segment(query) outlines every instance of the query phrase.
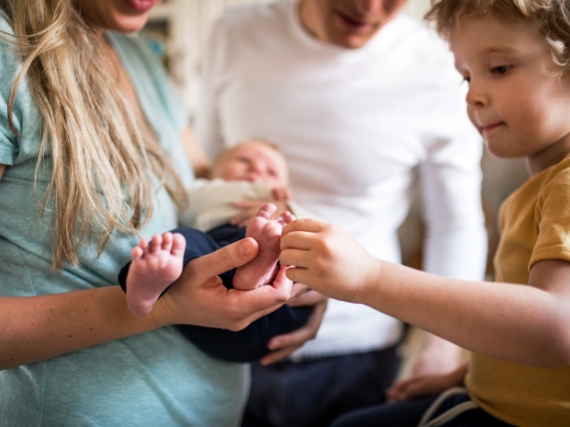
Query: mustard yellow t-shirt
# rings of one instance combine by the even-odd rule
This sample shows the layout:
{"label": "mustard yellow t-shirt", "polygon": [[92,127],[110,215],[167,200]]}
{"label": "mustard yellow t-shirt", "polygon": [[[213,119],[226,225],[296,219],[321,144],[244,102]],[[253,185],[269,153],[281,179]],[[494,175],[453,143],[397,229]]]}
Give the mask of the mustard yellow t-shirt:
{"label": "mustard yellow t-shirt", "polygon": [[[504,202],[499,215],[499,224],[501,239],[495,259],[498,287],[501,283],[528,284],[530,270],[536,262],[549,259],[570,261],[570,155],[564,160],[532,178],[516,191]],[[482,409],[499,419],[519,427],[570,427],[570,366],[550,369],[533,367],[502,361],[474,353],[466,383],[473,399]]]}

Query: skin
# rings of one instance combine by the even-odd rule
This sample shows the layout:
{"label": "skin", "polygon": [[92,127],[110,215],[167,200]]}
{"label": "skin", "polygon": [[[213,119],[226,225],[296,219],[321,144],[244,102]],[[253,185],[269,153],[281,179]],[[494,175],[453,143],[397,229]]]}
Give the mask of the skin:
{"label": "skin", "polygon": [[[496,19],[488,18],[463,21],[458,29],[450,34],[449,43],[455,55],[457,69],[469,83],[467,98],[469,117],[483,137],[490,152],[501,158],[526,158],[529,172],[534,175],[563,159],[570,149],[569,127],[566,121],[570,114],[568,95],[570,88],[570,74],[559,76],[547,41],[533,28],[523,23],[505,23]],[[500,31],[501,43],[495,42],[493,38]]]}
{"label": "skin", "polygon": [[228,150],[214,166],[212,173],[212,178],[219,178],[230,181],[242,180],[252,182],[263,181],[268,183],[273,189],[286,189],[289,181],[288,171],[285,160],[282,154],[265,143],[256,141],[249,141],[238,145]]}
{"label": "skin", "polygon": [[[165,325],[178,324],[189,324],[234,330],[241,330],[253,321],[277,309],[304,288],[296,287],[293,292],[289,280],[278,280],[271,286],[265,286],[253,291],[226,290],[218,276],[222,272],[242,265],[253,259],[257,253],[257,243],[252,239],[245,239],[194,261],[187,266],[167,294],[156,303],[150,315],[140,318],[134,316],[128,311],[124,294],[119,286],[115,286],[56,294],[28,297],[0,297],[0,340],[3,344],[0,351],[0,369],[5,369],[46,359],[102,343],[149,331]],[[133,14],[122,14],[119,0],[100,0],[94,3],[83,0],[78,3],[84,19],[104,38],[103,30],[108,29],[124,32],[139,30],[145,25],[149,13]],[[110,52],[109,72],[118,74],[119,79],[118,87],[131,102],[136,112],[141,110],[127,75],[109,45]],[[0,164],[0,185],[6,166]]]}
{"label": "skin", "polygon": [[[244,201],[235,203],[236,207],[242,208],[241,213],[230,221],[235,226],[247,226],[265,203],[271,203],[277,206],[274,217],[288,209],[287,202],[290,198],[288,187],[289,178],[287,166],[282,154],[270,147],[265,142],[252,140],[238,145],[227,151],[219,158],[212,171],[212,177],[230,180],[241,179],[250,181],[263,180],[268,182],[273,186],[274,194],[274,199],[263,201]],[[314,306],[313,313],[305,326],[288,334],[280,335],[272,338],[267,347],[274,351],[259,361],[263,365],[268,365],[276,362],[288,356],[298,349],[307,341],[315,338],[325,312],[327,304],[327,298],[297,282],[293,287],[295,298],[288,303],[291,307]],[[195,170],[197,165],[193,162]]]}
{"label": "skin", "polygon": [[250,140],[224,151],[214,164],[211,174],[212,178],[219,178],[230,181],[243,180],[251,182],[262,181],[269,183],[273,190],[272,198],[265,200],[247,200],[234,203],[235,206],[241,209],[240,213],[229,222],[233,225],[241,227],[246,226],[254,219],[258,211],[264,204],[269,203],[276,205],[277,209],[273,216],[273,219],[288,209],[287,201],[291,198],[288,186],[289,178],[287,165],[282,154],[262,141]]}
{"label": "skin", "polygon": [[321,41],[347,48],[356,49],[363,46],[385,25],[401,11],[407,0],[303,0],[300,5],[300,15],[302,24],[314,37]]}
{"label": "skin", "polygon": [[[567,326],[570,321],[570,263],[554,259],[537,262],[531,269],[528,285],[473,282],[441,277],[382,261],[371,256],[346,233],[338,227],[316,220],[302,219],[289,224],[283,231],[281,263],[295,266],[286,273],[291,280],[303,282],[327,296],[355,303],[362,303],[428,331],[474,352],[512,362],[547,368],[561,367],[570,364],[570,331]],[[467,97],[471,118],[479,128],[488,147],[493,153],[511,157],[525,156],[531,173],[536,173],[554,164],[569,153],[570,124],[566,118],[570,103],[570,86],[567,75],[558,76],[548,71],[554,69],[550,48],[539,33],[526,24],[504,22],[489,16],[462,19],[449,38],[458,69],[471,83]],[[437,392],[451,383],[443,381],[438,387],[432,379],[423,378],[423,385],[413,393]],[[522,88],[530,90],[537,98],[521,105]],[[495,129],[487,129],[485,120],[501,124]],[[506,47],[509,53],[497,55]],[[533,132],[532,137],[526,138],[525,132]]]}

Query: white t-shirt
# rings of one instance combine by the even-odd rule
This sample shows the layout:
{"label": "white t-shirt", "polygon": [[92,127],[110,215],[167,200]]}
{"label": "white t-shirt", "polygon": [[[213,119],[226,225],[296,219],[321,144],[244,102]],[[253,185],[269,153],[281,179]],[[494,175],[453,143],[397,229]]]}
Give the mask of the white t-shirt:
{"label": "white t-shirt", "polygon": [[[291,186],[295,200],[324,220],[342,226],[376,257],[395,262],[401,261],[397,230],[409,210],[414,186],[418,181],[423,194],[423,212],[427,229],[424,249],[424,270],[446,276],[477,280],[483,277],[486,255],[486,237],[480,199],[482,142],[467,117],[464,97],[467,89],[453,66],[453,57],[439,37],[421,24],[402,14],[391,21],[362,48],[352,50],[321,42],[311,37],[300,24],[297,0],[284,0],[276,3],[251,6],[228,11],[215,26],[205,50],[203,100],[196,124],[198,136],[212,157],[225,147],[253,138],[265,139],[278,145],[286,157],[290,170]],[[331,301],[316,339],[307,343],[296,355],[315,356],[345,354],[383,348],[396,342],[402,332],[400,322],[365,306]]]}

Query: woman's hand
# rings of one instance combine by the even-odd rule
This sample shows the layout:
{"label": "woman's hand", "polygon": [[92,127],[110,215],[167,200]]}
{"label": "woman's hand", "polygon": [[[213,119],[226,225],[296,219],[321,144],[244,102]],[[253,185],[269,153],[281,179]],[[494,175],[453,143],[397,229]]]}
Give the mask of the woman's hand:
{"label": "woman's hand", "polygon": [[320,293],[336,299],[352,302],[358,302],[358,296],[365,286],[376,284],[380,269],[381,262],[373,257],[342,229],[318,220],[306,218],[294,221],[285,227],[282,234],[280,262],[284,265],[295,266],[287,270],[287,276],[294,281],[304,283]]}
{"label": "woman's hand", "polygon": [[288,304],[293,307],[314,306],[313,311],[306,325],[290,333],[273,337],[268,344],[269,349],[274,350],[260,360],[260,365],[269,365],[285,358],[289,356],[308,341],[315,338],[323,318],[327,305],[327,298],[301,284],[297,283],[294,286],[293,294],[296,294],[298,290],[302,292],[290,300]]}
{"label": "woman's hand", "polygon": [[441,375],[432,375],[418,376],[399,381],[386,390],[387,402],[393,402],[407,400],[419,397],[434,396],[440,394],[450,388],[463,385],[465,376],[468,368],[468,364],[464,364],[452,372]]}
{"label": "woman's hand", "polygon": [[273,199],[261,200],[255,199],[257,200],[249,200],[237,202],[234,202],[234,206],[241,209],[240,213],[230,220],[230,223],[235,226],[242,227],[247,226],[257,213],[262,206],[267,203],[271,203],[278,207],[272,217],[273,219],[288,209],[287,201],[281,200],[281,201]]}
{"label": "woman's hand", "polygon": [[224,272],[245,264],[256,256],[258,248],[255,239],[247,238],[192,261],[186,266],[181,276],[157,302],[151,314],[158,325],[175,324],[189,324],[237,331],[243,329],[253,321],[276,310],[289,300],[293,284],[285,275],[285,268],[281,269],[272,286],[262,286],[252,291],[227,290],[218,275]]}

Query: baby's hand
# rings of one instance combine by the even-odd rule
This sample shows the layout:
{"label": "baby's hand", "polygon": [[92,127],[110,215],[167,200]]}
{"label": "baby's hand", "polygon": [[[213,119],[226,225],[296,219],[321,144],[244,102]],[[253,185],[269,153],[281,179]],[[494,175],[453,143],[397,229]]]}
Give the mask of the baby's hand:
{"label": "baby's hand", "polygon": [[295,282],[300,282],[325,295],[333,298],[351,302],[359,302],[359,296],[367,286],[374,286],[379,276],[381,262],[373,257],[342,229],[318,220],[306,218],[294,221],[283,229],[280,260],[283,265],[295,266],[287,270],[287,276]]}

